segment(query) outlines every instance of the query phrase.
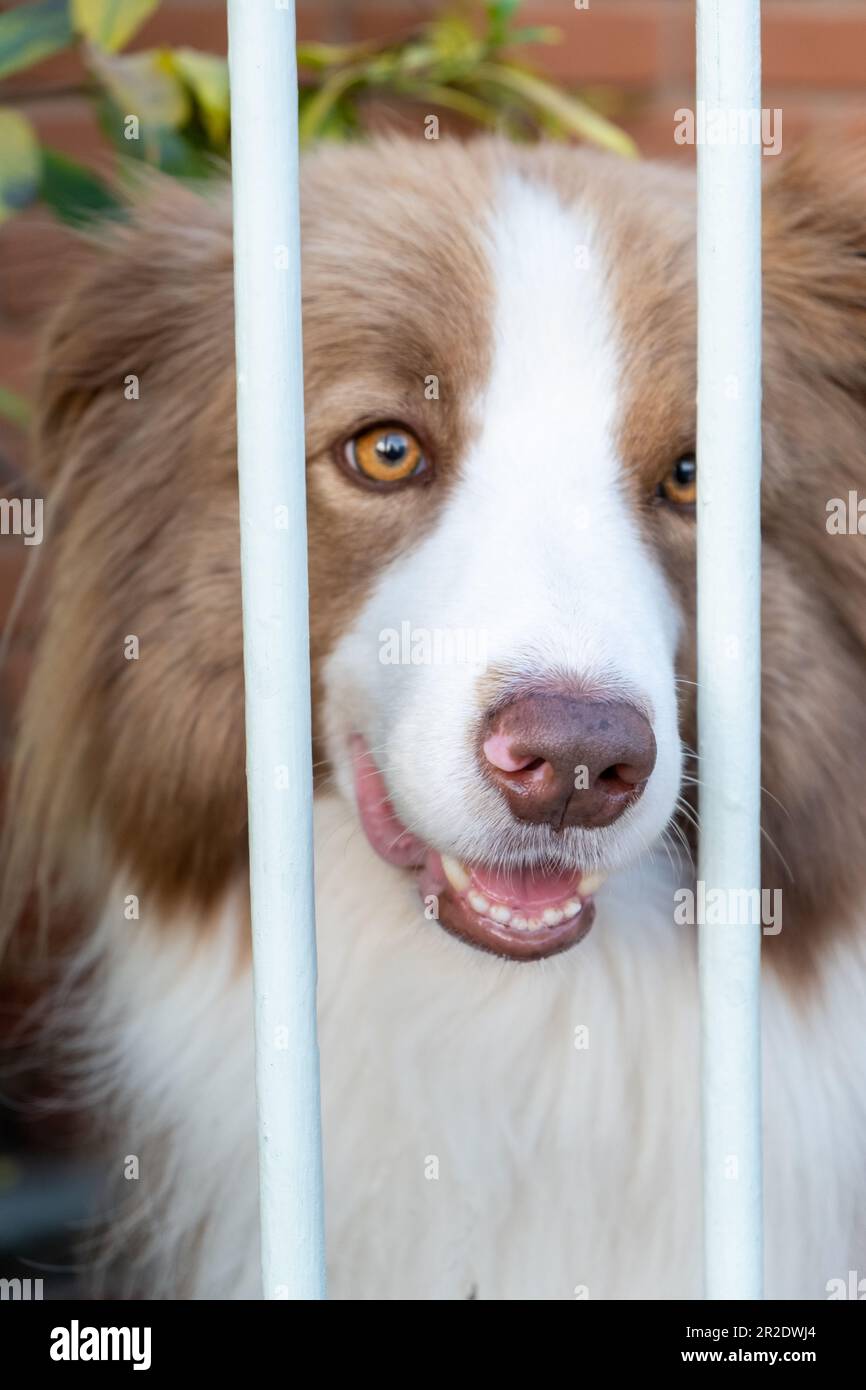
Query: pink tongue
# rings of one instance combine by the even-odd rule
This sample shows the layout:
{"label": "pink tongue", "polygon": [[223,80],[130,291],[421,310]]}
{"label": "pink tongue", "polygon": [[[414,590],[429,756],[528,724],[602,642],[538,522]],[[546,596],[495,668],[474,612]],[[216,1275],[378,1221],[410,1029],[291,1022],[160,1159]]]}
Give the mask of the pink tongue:
{"label": "pink tongue", "polygon": [[473,882],[484,895],[518,910],[522,908],[529,911],[556,902],[560,902],[576,893],[581,879],[581,873],[544,874],[536,876],[531,869],[501,871],[473,866],[471,872]]}
{"label": "pink tongue", "polygon": [[404,867],[419,866],[424,862],[427,848],[420,840],[409,832],[397,815],[389,799],[384,780],[361,735],[353,735],[351,741],[357,803],[365,831],[372,846],[381,857],[393,865]]}

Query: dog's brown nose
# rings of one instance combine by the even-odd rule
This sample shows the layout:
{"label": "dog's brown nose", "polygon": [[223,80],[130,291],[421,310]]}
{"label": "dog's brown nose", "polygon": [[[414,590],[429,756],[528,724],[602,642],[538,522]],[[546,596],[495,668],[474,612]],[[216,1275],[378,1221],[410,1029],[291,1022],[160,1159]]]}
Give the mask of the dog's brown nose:
{"label": "dog's brown nose", "polygon": [[503,792],[514,815],[520,820],[550,824],[555,831],[569,825],[596,828],[611,824],[640,796],[656,762],[656,744],[650,722],[632,703],[540,691],[524,695],[497,709],[490,717],[483,733],[482,762],[489,776]]}

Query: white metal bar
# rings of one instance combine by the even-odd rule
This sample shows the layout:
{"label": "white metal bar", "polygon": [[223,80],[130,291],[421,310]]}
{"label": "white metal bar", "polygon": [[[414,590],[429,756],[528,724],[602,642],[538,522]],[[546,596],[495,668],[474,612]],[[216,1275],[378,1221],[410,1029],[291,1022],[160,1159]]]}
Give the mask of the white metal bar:
{"label": "white metal bar", "polygon": [[293,0],[228,0],[231,91],[239,472],[249,816],[263,1284],[265,1298],[317,1299],[325,1296],[319,1068],[316,1029],[316,959],[313,877],[311,731],[301,323],[295,17]]}
{"label": "white metal bar", "polygon": [[[760,887],[760,714],[761,224],[760,145],[749,140],[747,120],[723,142],[712,113],[760,110],[760,0],[697,0],[697,71],[698,129],[703,105],[708,143],[698,142],[698,691],[701,829],[698,872],[707,889],[750,890]],[[760,964],[761,922],[752,925],[700,926],[705,1265],[707,1298],[761,1298],[763,1265],[760,1074]]]}

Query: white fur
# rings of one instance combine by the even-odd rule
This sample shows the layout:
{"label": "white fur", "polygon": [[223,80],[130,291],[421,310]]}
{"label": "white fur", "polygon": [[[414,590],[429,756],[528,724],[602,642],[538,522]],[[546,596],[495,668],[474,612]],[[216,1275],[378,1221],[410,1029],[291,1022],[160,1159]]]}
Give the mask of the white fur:
{"label": "white fur", "polygon": [[[373,856],[346,801],[330,796],[317,805],[320,1004],[330,1295],[336,1298],[572,1299],[581,1287],[589,1298],[690,1298],[701,1294],[696,985],[693,929],[672,925],[672,869],[664,856],[615,879],[599,894],[597,922],[586,941],[565,956],[527,967],[476,954],[423,918],[412,882]],[[149,930],[121,937],[114,920],[108,986],[114,1041],[105,1067],[134,1100],[139,1126],[169,1133],[168,1194],[160,1168],[144,1171],[130,1199],[149,1211],[148,1255],[171,1295],[180,1259],[192,1264],[194,1297],[258,1297],[250,975],[230,968],[239,927],[227,910],[221,929],[203,943],[198,923],[162,923],[160,953]],[[866,1062],[861,1043],[865,954],[855,943],[826,964],[822,1004],[802,1011],[772,977],[763,996],[768,1297],[824,1297],[827,1281],[863,1267],[862,1155],[866,1130]],[[195,1258],[183,1249],[189,1230],[205,1218],[208,1239]],[[118,1160],[135,1149],[141,1129],[118,1132]],[[588,1029],[588,1048],[574,1048],[577,1027]]]}

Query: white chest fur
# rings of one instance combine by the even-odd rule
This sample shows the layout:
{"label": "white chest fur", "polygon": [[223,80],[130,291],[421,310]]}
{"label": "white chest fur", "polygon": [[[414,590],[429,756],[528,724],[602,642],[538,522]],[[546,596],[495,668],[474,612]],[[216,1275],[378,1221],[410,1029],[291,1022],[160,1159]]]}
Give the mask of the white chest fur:
{"label": "white chest fur", "polygon": [[[317,804],[320,1015],[331,1297],[533,1299],[699,1297],[700,1293],[700,1201],[697,988],[693,931],[673,924],[671,867],[663,857],[611,882],[599,894],[597,920],[589,937],[569,954],[530,967],[475,954],[425,918],[411,881],[374,858],[347,803],[328,797]],[[182,921],[160,930],[161,951],[147,930],[131,938],[105,922],[108,971],[103,1010],[93,1042],[121,1094],[119,1107],[137,1126],[170,1132],[168,1159],[140,1179],[151,1280],[171,1282],[190,1230],[203,1227],[192,1292],[201,1297],[256,1297],[256,1197],[249,978],[235,966],[236,913],[228,903],[218,932],[191,938]],[[765,1133],[768,1296],[826,1297],[826,1281],[866,1267],[860,1188],[866,1140],[866,1061],[861,1037],[866,967],[850,957],[829,963],[823,1005],[797,1010],[774,980],[767,980],[764,1002]]]}

